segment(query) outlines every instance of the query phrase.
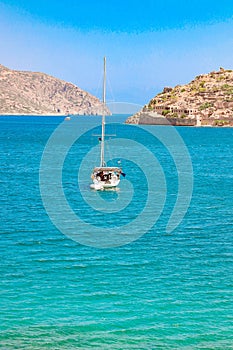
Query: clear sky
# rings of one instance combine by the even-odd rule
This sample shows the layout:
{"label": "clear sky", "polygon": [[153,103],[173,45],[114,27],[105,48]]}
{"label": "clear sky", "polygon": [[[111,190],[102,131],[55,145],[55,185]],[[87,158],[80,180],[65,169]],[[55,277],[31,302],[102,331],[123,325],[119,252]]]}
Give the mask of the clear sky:
{"label": "clear sky", "polygon": [[189,82],[197,75],[219,69],[220,66],[233,70],[233,0],[189,0],[144,0],[140,1],[134,0],[81,0],[40,0],[36,1],[30,0],[0,0],[0,63],[13,69],[41,71],[73,83],[90,92],[100,97],[101,93],[100,84],[103,56],[107,55],[107,67],[109,84],[107,99],[119,102],[128,102],[142,104],[146,103],[166,86],[173,86]]}

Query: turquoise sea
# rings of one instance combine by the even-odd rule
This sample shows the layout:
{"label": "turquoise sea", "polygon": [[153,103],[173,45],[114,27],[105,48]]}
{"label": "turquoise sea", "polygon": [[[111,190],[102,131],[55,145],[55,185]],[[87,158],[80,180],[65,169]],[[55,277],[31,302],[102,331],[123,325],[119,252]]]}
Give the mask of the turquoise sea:
{"label": "turquoise sea", "polygon": [[[63,122],[63,117],[14,117],[0,116],[0,194],[1,198],[0,281],[0,348],[5,350],[16,349],[179,349],[207,349],[226,350],[233,349],[233,128],[176,128],[187,147],[192,160],[194,181],[193,195],[188,211],[179,226],[171,233],[166,232],[166,226],[176,199],[177,185],[176,170],[166,150],[161,144],[152,145],[152,139],[143,140],[148,149],[156,148],[156,154],[165,174],[168,189],[164,208],[158,220],[149,231],[133,242],[116,248],[103,249],[82,245],[61,233],[50,220],[42,203],[39,185],[39,171],[41,158],[46,144],[53,131]],[[81,202],[79,188],[77,184],[77,163],[98,140],[92,135],[71,150],[64,164],[64,191],[72,208],[86,220],[95,220],[95,225],[105,227],[114,221],[114,212],[104,216],[89,217],[93,211],[88,212],[87,203]],[[129,221],[129,215],[137,215],[143,208],[147,195],[146,188],[136,186],[132,206],[122,213],[122,220]],[[133,163],[122,161],[129,181],[134,182],[134,174],[143,176]],[[126,136],[133,132],[137,140],[137,130],[123,124],[114,126],[116,132]],[[116,193],[106,192],[99,195],[113,206]],[[90,124],[93,117],[80,117],[76,125]],[[124,117],[113,117],[114,121],[123,122]],[[82,183],[84,190],[89,191],[88,184]]]}

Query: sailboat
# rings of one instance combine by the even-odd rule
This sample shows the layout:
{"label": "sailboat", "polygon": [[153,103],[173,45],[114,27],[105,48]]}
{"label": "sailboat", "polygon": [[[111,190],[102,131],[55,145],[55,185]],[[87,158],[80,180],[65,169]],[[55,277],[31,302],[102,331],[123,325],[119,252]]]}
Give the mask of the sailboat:
{"label": "sailboat", "polygon": [[91,176],[93,183],[89,186],[93,189],[98,190],[103,190],[108,189],[115,188],[119,185],[120,181],[120,175],[126,176],[125,175],[120,167],[110,167],[106,166],[105,157],[105,122],[106,100],[106,57],[104,57],[104,67],[103,90],[103,102],[102,125],[102,131],[100,140],[101,144],[100,157],[100,166],[93,169]]}

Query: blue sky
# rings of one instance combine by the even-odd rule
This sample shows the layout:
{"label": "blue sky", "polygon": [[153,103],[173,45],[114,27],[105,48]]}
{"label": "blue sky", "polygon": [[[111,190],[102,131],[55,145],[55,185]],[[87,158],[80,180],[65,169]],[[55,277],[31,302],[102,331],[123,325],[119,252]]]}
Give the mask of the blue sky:
{"label": "blue sky", "polygon": [[0,2],[0,63],[14,69],[41,71],[74,83],[86,90],[100,97],[101,93],[100,81],[102,74],[102,58],[106,54],[109,81],[107,100],[113,101],[145,104],[166,86],[173,86],[189,82],[197,75],[219,69],[220,65],[233,70],[233,0],[212,1],[150,0],[139,1],[123,0],[90,1],[68,0],[64,1],[44,0],[37,1],[9,0]]}

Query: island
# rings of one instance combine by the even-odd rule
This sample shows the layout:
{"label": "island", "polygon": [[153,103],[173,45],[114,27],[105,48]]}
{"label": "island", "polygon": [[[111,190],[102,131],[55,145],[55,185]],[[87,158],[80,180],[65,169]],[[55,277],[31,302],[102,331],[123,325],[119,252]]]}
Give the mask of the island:
{"label": "island", "polygon": [[196,78],[186,85],[178,85],[173,88],[169,87],[165,87],[163,91],[150,100],[148,104],[144,106],[142,110],[127,119],[125,123],[132,124],[172,125],[179,126],[233,126],[233,70],[220,68],[220,70],[197,76]]}

